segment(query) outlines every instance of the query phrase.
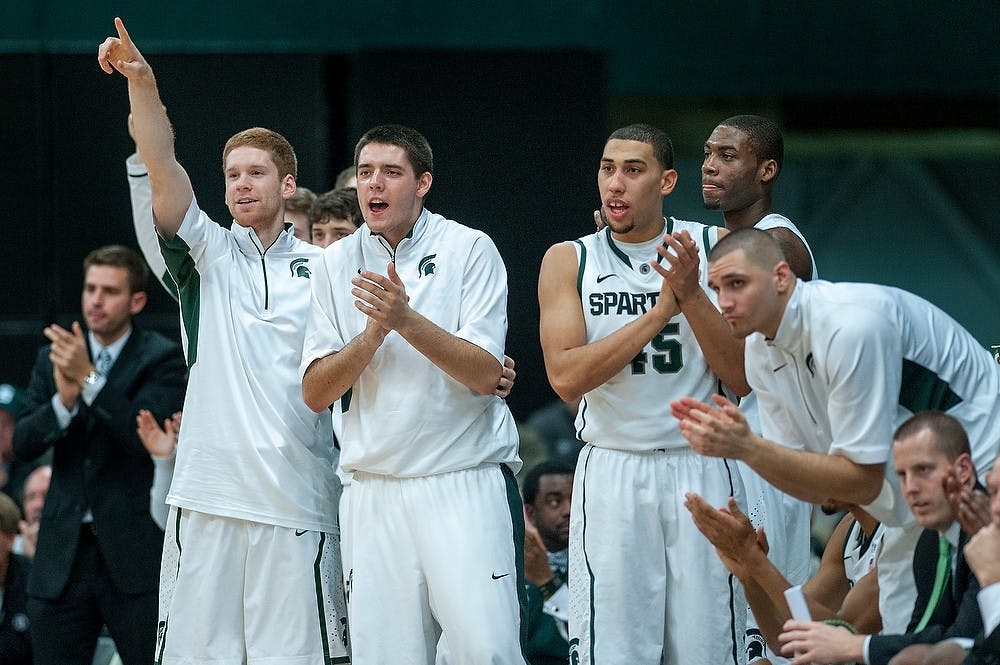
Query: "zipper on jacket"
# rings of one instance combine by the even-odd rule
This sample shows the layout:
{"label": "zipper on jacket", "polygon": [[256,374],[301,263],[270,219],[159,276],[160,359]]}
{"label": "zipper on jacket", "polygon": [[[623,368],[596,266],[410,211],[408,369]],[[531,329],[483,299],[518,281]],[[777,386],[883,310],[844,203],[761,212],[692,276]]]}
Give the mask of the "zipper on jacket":
{"label": "zipper on jacket", "polygon": [[[269,293],[268,278],[266,266],[266,250],[262,251],[256,242],[252,243],[260,255],[264,287],[264,309],[265,311],[269,309]],[[252,236],[255,232],[251,229],[248,229],[248,235]],[[254,239],[251,236],[251,241]],[[278,241],[276,237],[275,242]]]}
{"label": "zipper on jacket", "polygon": [[395,258],[396,252],[384,238],[383,236],[377,235],[376,237],[381,245],[386,249],[389,254],[391,263],[395,263]]}

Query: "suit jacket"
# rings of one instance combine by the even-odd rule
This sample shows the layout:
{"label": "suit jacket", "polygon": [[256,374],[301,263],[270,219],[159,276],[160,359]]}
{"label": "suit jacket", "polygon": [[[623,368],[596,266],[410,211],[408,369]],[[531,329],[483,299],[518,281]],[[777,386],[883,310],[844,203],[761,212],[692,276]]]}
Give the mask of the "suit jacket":
{"label": "suit jacket", "polygon": [[158,587],[159,566],[163,534],[149,515],[149,494],[153,473],[152,460],[136,434],[136,417],[141,408],[149,409],[159,422],[182,407],[185,385],[185,363],[179,346],[158,333],[135,328],[106,377],[106,383],[90,406],[79,400],[78,411],[65,431],[60,428],[51,400],[56,391],[48,346],[39,350],[26,393],[30,411],[16,423],[13,446],[16,457],[29,461],[53,448],[52,476],[42,515],[37,548],[28,589],[30,595],[55,600],[63,591],[77,552],[83,515],[90,509],[98,545],[111,576],[120,591],[131,594],[155,591]]}
{"label": "suit jacket", "polygon": [[[980,588],[977,580],[965,560],[963,549],[969,537],[961,531],[955,569],[948,586],[948,593],[942,594],[926,627],[918,633],[873,636],[869,644],[869,660],[872,665],[884,665],[899,651],[912,644],[931,644],[953,637],[974,638],[983,631],[982,619],[976,596]],[[917,598],[908,630],[912,630],[920,623],[933,591],[938,557],[938,532],[925,529],[919,538],[914,551],[913,571],[917,590]]]}

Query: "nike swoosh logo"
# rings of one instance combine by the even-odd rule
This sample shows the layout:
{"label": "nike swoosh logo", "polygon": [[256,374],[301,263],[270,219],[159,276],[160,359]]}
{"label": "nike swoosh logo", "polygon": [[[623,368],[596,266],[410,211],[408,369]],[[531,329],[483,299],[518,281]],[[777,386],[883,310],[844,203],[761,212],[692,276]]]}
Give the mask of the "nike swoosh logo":
{"label": "nike swoosh logo", "polygon": [[610,273],[612,274],[603,275],[599,275],[596,280],[596,283],[600,283],[608,278],[617,275],[614,273]]}
{"label": "nike swoosh logo", "polygon": [[788,364],[787,362],[777,367],[772,370],[774,372],[776,372],[784,368]]}
{"label": "nike swoosh logo", "polygon": [[504,574],[498,575],[494,572],[492,575],[492,579],[497,580],[510,575],[510,573],[506,573]]}
{"label": "nike swoosh logo", "polygon": [[296,537],[299,537],[303,535],[309,531],[307,530],[296,529],[295,534]]}

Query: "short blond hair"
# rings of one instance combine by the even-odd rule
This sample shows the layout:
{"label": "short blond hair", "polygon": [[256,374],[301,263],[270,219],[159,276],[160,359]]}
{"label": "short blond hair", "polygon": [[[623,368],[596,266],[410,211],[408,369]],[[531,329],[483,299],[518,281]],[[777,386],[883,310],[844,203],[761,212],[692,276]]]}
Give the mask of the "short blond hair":
{"label": "short blond hair", "polygon": [[279,177],[283,178],[286,174],[297,178],[297,160],[294,150],[289,142],[281,134],[269,129],[258,127],[254,127],[239,132],[231,137],[225,145],[222,156],[224,169],[229,154],[235,149],[241,147],[248,147],[257,148],[268,152],[277,168]]}

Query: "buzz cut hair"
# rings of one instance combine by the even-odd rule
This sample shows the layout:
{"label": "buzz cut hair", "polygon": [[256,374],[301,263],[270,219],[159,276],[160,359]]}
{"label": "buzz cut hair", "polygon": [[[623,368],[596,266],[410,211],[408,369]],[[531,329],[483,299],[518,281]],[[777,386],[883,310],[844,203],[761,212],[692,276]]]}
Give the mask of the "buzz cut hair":
{"label": "buzz cut hair", "polygon": [[403,149],[416,177],[420,177],[425,172],[433,175],[433,154],[429,143],[425,137],[416,130],[407,126],[391,124],[377,126],[367,131],[357,143],[354,154],[354,165],[356,170],[358,165],[360,153],[365,146],[372,143],[397,146]]}
{"label": "buzz cut hair", "polygon": [[654,155],[663,170],[674,169],[674,154],[672,142],[667,134],[662,130],[649,124],[635,123],[620,128],[611,133],[605,143],[615,139],[638,141],[648,144],[652,147]]}
{"label": "buzz cut hair", "polygon": [[925,430],[931,433],[935,449],[946,457],[950,462],[954,462],[963,454],[971,454],[971,449],[967,434],[961,423],[953,417],[941,411],[935,410],[930,410],[917,413],[901,424],[894,434],[893,441],[897,441],[914,436]]}
{"label": "buzz cut hair", "polygon": [[732,127],[744,133],[747,137],[748,143],[759,161],[770,160],[776,161],[779,172],[783,163],[784,149],[782,132],[774,121],[768,118],[757,115],[735,115],[721,122],[720,126]]}
{"label": "buzz cut hair", "polygon": [[127,274],[130,293],[145,292],[149,271],[147,264],[137,252],[122,245],[110,245],[98,248],[87,254],[83,262],[84,278],[90,267],[95,266],[111,266],[125,269]]}
{"label": "buzz cut hair", "polygon": [[712,263],[736,251],[742,250],[749,261],[753,264],[766,270],[770,270],[779,263],[787,260],[780,243],[770,234],[765,231],[754,228],[747,228],[735,231],[725,235],[709,252],[708,261]]}
{"label": "buzz cut hair", "polygon": [[239,132],[231,137],[225,144],[222,155],[223,169],[230,153],[235,149],[241,147],[249,147],[261,149],[269,153],[277,169],[279,178],[284,178],[287,174],[297,179],[297,159],[293,148],[284,136],[272,130],[260,127],[253,127]]}

